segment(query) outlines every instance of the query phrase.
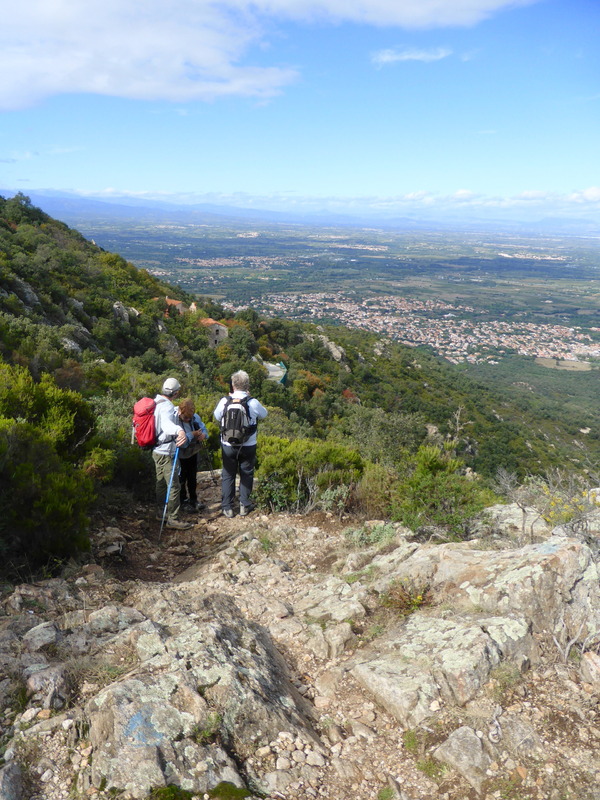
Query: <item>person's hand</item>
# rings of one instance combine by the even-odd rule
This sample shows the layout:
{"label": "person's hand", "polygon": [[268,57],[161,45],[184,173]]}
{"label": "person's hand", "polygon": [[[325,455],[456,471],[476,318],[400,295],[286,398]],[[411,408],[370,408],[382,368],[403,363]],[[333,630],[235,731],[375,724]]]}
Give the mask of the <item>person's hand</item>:
{"label": "person's hand", "polygon": [[198,430],[194,432],[194,437],[195,437],[197,441],[203,441],[206,437],[206,436],[202,431]]}
{"label": "person's hand", "polygon": [[181,447],[186,444],[187,438],[187,437],[184,430],[180,428],[180,430],[175,441],[176,441],[176,445],[177,447]]}

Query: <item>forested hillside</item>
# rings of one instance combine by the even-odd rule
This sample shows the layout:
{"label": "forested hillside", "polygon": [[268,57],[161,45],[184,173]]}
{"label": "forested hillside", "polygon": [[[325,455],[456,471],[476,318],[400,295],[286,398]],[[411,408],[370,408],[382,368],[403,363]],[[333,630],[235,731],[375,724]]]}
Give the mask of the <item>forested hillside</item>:
{"label": "forested hillside", "polygon": [[[0,549],[8,572],[36,566],[86,547],[87,516],[106,485],[145,493],[152,466],[148,455],[130,444],[131,404],[142,395],[154,395],[166,375],[176,375],[207,423],[234,370],[244,368],[251,375],[252,391],[271,411],[260,433],[258,501],[267,509],[301,509],[318,504],[336,510],[348,509],[403,521],[412,526],[440,525],[456,536],[466,535],[468,515],[493,500],[489,483],[500,467],[521,479],[563,465],[579,471],[593,462],[597,431],[580,444],[571,434],[576,421],[536,417],[534,408],[471,381],[464,374],[425,351],[407,348],[367,333],[261,318],[250,309],[233,314],[207,298],[195,298],[163,283],[114,254],[106,252],[32,205],[26,196],[0,200]],[[228,326],[228,338],[213,350],[200,320],[208,316]],[[283,362],[288,369],[286,385],[269,380],[261,362]],[[167,296],[198,307],[182,314],[166,301]],[[210,457],[218,460],[216,427],[211,425]]]}

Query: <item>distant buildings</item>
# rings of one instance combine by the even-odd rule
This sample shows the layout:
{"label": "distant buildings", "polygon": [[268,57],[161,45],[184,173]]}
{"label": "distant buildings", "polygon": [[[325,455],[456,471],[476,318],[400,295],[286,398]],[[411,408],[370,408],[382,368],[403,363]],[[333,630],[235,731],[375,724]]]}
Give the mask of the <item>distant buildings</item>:
{"label": "distant buildings", "polygon": [[210,318],[199,319],[199,324],[203,326],[207,329],[209,336],[209,346],[213,348],[217,347],[220,343],[228,337],[228,328],[224,325]]}
{"label": "distant buildings", "polygon": [[480,320],[474,308],[463,305],[454,305],[434,300],[418,300],[395,296],[381,296],[364,301],[346,295],[342,292],[331,291],[327,293],[285,294],[273,294],[251,300],[252,308],[292,318],[319,320],[336,319],[346,327],[363,329],[389,337],[409,346],[426,345],[452,363],[482,363],[497,364],[499,359],[509,353],[575,361],[600,355],[600,344],[593,341],[591,336],[578,327],[499,320]]}

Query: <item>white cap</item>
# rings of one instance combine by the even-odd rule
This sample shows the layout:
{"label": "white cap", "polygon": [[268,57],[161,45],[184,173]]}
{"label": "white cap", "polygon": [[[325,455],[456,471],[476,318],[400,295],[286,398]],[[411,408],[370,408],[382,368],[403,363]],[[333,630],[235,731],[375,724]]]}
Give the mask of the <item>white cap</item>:
{"label": "white cap", "polygon": [[174,378],[169,378],[164,381],[162,388],[162,394],[167,396],[171,396],[175,393],[179,391],[181,387],[180,383]]}

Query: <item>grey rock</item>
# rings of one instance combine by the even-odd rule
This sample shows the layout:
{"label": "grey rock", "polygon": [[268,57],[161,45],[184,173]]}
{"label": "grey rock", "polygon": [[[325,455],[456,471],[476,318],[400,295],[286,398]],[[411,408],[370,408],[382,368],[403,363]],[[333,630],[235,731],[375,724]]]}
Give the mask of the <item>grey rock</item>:
{"label": "grey rock", "polygon": [[117,301],[113,303],[113,313],[116,319],[125,323],[129,323],[129,314],[127,309],[121,301]]}
{"label": "grey rock", "polygon": [[353,735],[360,739],[361,738],[368,740],[373,740],[376,736],[375,732],[373,729],[357,720],[350,720],[348,724]]}
{"label": "grey rock", "polygon": [[477,792],[481,793],[486,776],[486,772],[491,764],[491,759],[483,749],[482,742],[471,728],[463,726],[452,733],[446,741],[433,751],[434,758],[452,767],[464,777]]}
{"label": "grey rock", "polygon": [[524,512],[515,502],[507,504],[498,504],[486,508],[480,528],[489,527],[490,523],[500,529],[503,533],[511,535],[518,535],[524,532],[526,536],[544,536],[550,532],[547,524],[535,509],[526,507]]}
{"label": "grey rock", "polygon": [[292,774],[288,770],[278,769],[263,776],[261,783],[261,789],[269,794],[284,792],[292,781],[294,779]]}
{"label": "grey rock", "polygon": [[[4,709],[8,707],[9,701],[13,693],[13,684],[9,678],[4,678],[6,679],[0,680],[0,709]],[[0,667],[2,664],[2,659],[0,659]]]}
{"label": "grey rock", "polygon": [[340,622],[364,617],[366,613],[363,603],[366,599],[366,589],[359,584],[349,585],[342,579],[332,576],[322,583],[312,589],[295,604],[295,613],[303,613],[314,620],[325,622],[331,621]]}
{"label": "grey rock", "polygon": [[432,704],[441,698],[451,703],[463,705],[472,698],[487,681],[491,671],[504,659],[513,659],[519,664],[524,660],[534,660],[536,648],[528,626],[523,620],[507,618],[475,619],[468,616],[446,620],[438,618],[413,615],[379,639],[373,647],[360,655],[360,661],[353,666],[352,673],[361,685],[368,691],[406,727],[417,725],[432,713]]}
{"label": "grey rock", "polygon": [[583,654],[580,666],[580,674],[583,680],[593,686],[597,692],[600,688],[600,654],[590,651]]}
{"label": "grey rock", "polygon": [[505,715],[501,717],[500,724],[502,735],[501,744],[502,748],[506,749],[518,760],[543,757],[544,751],[541,740],[531,725],[522,719],[514,715]]}
{"label": "grey rock", "polygon": [[373,585],[376,591],[385,591],[393,580],[409,579],[414,582],[428,584],[438,600],[465,611],[474,610],[497,616],[524,616],[535,632],[553,632],[564,638],[576,637],[580,642],[600,629],[600,585],[598,569],[588,546],[574,539],[554,537],[543,542],[513,550],[495,551],[471,549],[465,542],[421,547]]}
{"label": "grey rock", "polygon": [[11,762],[0,769],[0,796],[1,800],[22,800],[23,784],[21,769],[19,765],[15,762]]}
{"label": "grey rock", "polygon": [[61,665],[49,666],[34,671],[28,676],[26,681],[27,691],[33,702],[41,702],[44,709],[59,709],[64,707],[68,698],[68,687],[65,668],[62,664]]}
{"label": "grey rock", "polygon": [[308,633],[306,641],[306,645],[309,651],[318,659],[325,660],[329,658],[329,646],[325,638],[325,635],[322,629],[316,625],[310,625],[308,628]]}
{"label": "grey rock", "polygon": [[343,671],[339,668],[332,668],[320,674],[314,683],[315,689],[319,694],[330,699],[335,697],[336,691],[343,676]]}
{"label": "grey rock", "polygon": [[45,622],[29,630],[23,637],[23,644],[26,649],[31,652],[36,652],[46,646],[51,644],[55,644],[59,641],[61,634],[57,626],[54,622]]}
{"label": "grey rock", "polygon": [[336,658],[342,654],[346,648],[347,644],[354,639],[351,625],[347,621],[337,625],[325,628],[324,637],[328,647],[328,657],[331,659]]}
{"label": "grey rock", "polygon": [[405,727],[413,727],[429,716],[431,703],[439,697],[439,690],[432,676],[425,673],[418,674],[411,670],[407,670],[397,656],[386,656],[372,659],[368,662],[360,663],[353,668],[352,673],[356,679],[382,706],[387,708]]}
{"label": "grey rock", "polygon": [[[94,749],[92,784],[98,787],[104,783],[125,788],[135,798],[147,796],[151,788],[174,782],[191,792],[203,792],[222,781],[243,785],[235,764],[225,750],[235,751],[237,757],[244,759],[254,754],[258,746],[276,738],[280,731],[291,731],[305,741],[319,742],[297,704],[301,702],[288,679],[285,665],[262,627],[246,622],[231,599],[223,595],[198,596],[197,587],[187,583],[174,586],[144,587],[135,595],[135,604],[144,622],[134,625],[131,634],[139,655],[145,657],[132,677],[107,687],[87,703],[85,710],[90,722],[90,740]],[[202,732],[217,728],[224,747],[204,741]]]}
{"label": "grey rock", "polygon": [[15,275],[13,275],[11,279],[14,292],[17,296],[24,304],[26,306],[31,308],[40,305],[40,301],[36,293],[30,284]]}
{"label": "grey rock", "polygon": [[82,353],[82,349],[80,345],[76,341],[71,338],[67,337],[63,337],[61,340],[61,344],[64,350],[71,353],[78,355]]}
{"label": "grey rock", "polygon": [[310,751],[306,757],[306,763],[311,766],[321,767],[325,765],[325,760],[321,754],[313,751]]}
{"label": "grey rock", "polygon": [[96,634],[103,632],[116,632],[124,630],[133,624],[144,620],[144,615],[134,608],[114,605],[110,605],[90,613],[88,619],[88,625],[90,630]]}
{"label": "grey rock", "polygon": [[360,780],[362,776],[361,772],[355,763],[346,759],[336,757],[331,760],[331,763],[335,771],[339,777],[345,780],[351,780],[353,781]]}

